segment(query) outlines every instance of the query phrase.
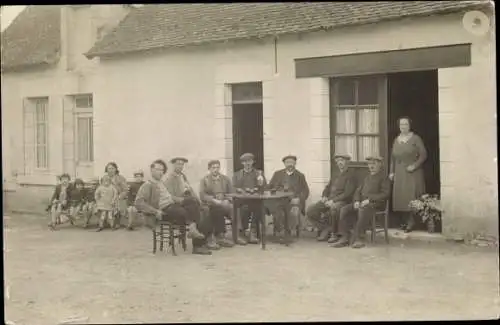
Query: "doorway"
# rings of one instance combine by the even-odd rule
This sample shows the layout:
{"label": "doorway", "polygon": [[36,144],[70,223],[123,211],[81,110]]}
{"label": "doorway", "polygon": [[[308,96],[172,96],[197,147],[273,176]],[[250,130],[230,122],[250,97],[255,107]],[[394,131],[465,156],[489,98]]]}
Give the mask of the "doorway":
{"label": "doorway", "polygon": [[[438,108],[439,104],[438,95],[438,70],[430,70],[428,71],[419,71],[388,74],[388,134],[389,144],[388,149],[391,150],[392,142],[399,133],[399,127],[397,123],[398,118],[405,116],[409,117],[412,121],[411,126],[412,130],[421,137],[427,150],[428,157],[423,166],[427,193],[440,195],[440,168],[439,145],[439,115]],[[391,224],[398,225],[399,220],[391,220]],[[395,218],[394,214],[391,214],[391,219]],[[426,226],[420,225],[423,230]]]}
{"label": "doorway", "polygon": [[263,128],[263,111],[262,86],[262,82],[254,82],[250,83],[244,83],[234,84],[231,86],[232,100],[233,156],[233,170],[236,171],[242,168],[239,158],[243,153],[251,153],[255,155],[255,160],[254,167],[264,171]]}

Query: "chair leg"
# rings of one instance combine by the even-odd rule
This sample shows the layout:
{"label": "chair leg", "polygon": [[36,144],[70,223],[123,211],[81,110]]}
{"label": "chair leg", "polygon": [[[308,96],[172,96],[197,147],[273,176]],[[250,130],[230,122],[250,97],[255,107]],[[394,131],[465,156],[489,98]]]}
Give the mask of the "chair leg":
{"label": "chair leg", "polygon": [[180,237],[183,250],[186,251],[187,249],[187,236],[186,225],[182,225],[184,226],[181,226],[181,232]]}
{"label": "chair leg", "polygon": [[388,226],[389,218],[388,213],[385,213],[384,218],[384,230],[385,240],[388,245],[389,243]]}
{"label": "chair leg", "polygon": [[165,235],[164,230],[164,226],[162,225],[160,225],[160,251],[163,251],[164,249]]}
{"label": "chair leg", "polygon": [[157,234],[154,228],[152,229],[153,241],[153,254],[155,254],[157,249]]}
{"label": "chair leg", "polygon": [[169,230],[168,228],[169,236],[169,246],[171,247],[172,251],[172,255],[176,256],[177,254],[175,250],[175,238],[174,227],[173,225],[169,225]]}
{"label": "chair leg", "polygon": [[373,243],[375,239],[376,231],[376,216],[375,214],[372,218],[371,231],[371,243]]}

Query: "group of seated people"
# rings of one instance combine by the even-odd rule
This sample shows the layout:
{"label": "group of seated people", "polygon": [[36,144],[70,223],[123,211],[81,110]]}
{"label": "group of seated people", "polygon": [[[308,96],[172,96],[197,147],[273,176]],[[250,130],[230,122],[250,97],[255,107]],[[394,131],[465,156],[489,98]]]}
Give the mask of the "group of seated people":
{"label": "group of seated people", "polygon": [[[232,180],[220,172],[220,161],[212,160],[208,162],[209,173],[200,180],[199,196],[194,191],[183,171],[188,159],[180,157],[172,158],[173,172],[167,174],[167,165],[162,159],[155,160],[150,166],[151,178],[145,182],[141,171],[134,174],[135,181],[129,185],[119,173],[117,165],[111,161],[105,168],[106,173],[92,195],[85,194],[82,182],[78,180],[69,186],[70,177],[65,174],[60,177],[61,183],[57,186],[52,199],[50,228],[54,228],[62,211],[69,208],[70,223],[78,212],[85,216],[85,227],[93,213],[99,215],[99,232],[103,229],[107,220],[114,230],[121,217],[128,216],[128,229],[132,230],[133,223],[138,213],[154,219],[187,225],[188,237],[192,239],[193,254],[210,255],[212,251],[225,247],[258,243],[257,228],[263,217],[261,202],[248,200],[237,207],[238,214],[235,219],[238,232],[234,242],[226,237],[226,218],[233,220],[233,202],[231,193],[255,193],[263,189],[293,193],[289,201],[266,201],[265,208],[273,217],[273,224],[279,243],[287,243],[291,229],[297,228],[301,214],[306,214],[308,218],[319,231],[318,241],[327,241],[334,247],[344,247],[350,245],[354,248],[364,247],[364,233],[373,214],[383,208],[390,194],[390,183],[382,168],[383,160],[380,156],[367,158],[370,173],[358,187],[354,173],[349,167],[350,156],[337,154],[334,158],[340,172],[336,178],[330,181],[323,192],[321,200],[313,204],[306,210],[306,201],[309,196],[309,187],[303,173],[296,169],[297,157],[289,154],[283,158],[284,168],[276,171],[268,183],[262,172],[254,167],[254,154],[246,153],[239,158],[244,167],[235,173]],[[285,224],[285,215],[289,218]]]}

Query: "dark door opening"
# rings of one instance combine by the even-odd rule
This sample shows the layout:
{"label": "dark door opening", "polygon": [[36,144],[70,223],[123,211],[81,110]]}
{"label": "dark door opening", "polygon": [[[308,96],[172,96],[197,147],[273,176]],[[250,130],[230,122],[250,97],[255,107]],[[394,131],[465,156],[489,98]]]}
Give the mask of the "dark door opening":
{"label": "dark door opening", "polygon": [[254,165],[256,169],[264,170],[263,130],[263,114],[262,91],[262,85],[260,82],[252,83],[236,84],[232,85],[232,114],[233,136],[233,170],[236,171],[242,168],[239,158],[242,154],[247,152],[255,155],[255,161]]}
{"label": "dark door opening", "polygon": [[[390,157],[390,151],[392,147],[392,143],[399,133],[399,127],[397,121],[401,116],[408,116],[412,121],[412,130],[421,137],[427,150],[428,156],[426,161],[423,166],[427,193],[440,195],[440,164],[439,149],[438,80],[438,70],[433,70],[429,71],[420,71],[388,74],[388,131],[389,147],[388,157]],[[397,225],[400,220],[391,220],[393,225]]]}

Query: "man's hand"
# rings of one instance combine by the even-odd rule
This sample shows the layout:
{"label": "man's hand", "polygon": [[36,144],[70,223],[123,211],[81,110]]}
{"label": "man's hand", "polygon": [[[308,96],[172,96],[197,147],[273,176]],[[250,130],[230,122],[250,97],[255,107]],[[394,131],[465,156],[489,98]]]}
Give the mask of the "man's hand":
{"label": "man's hand", "polygon": [[326,197],[322,197],[321,200],[321,202],[325,203],[327,200],[328,202],[328,198]]}
{"label": "man's hand", "polygon": [[155,214],[156,218],[159,220],[163,219],[162,218],[163,212],[161,210],[157,210]]}
{"label": "man's hand", "polygon": [[361,203],[361,207],[365,207],[366,206],[371,202],[367,199],[363,200]]}
{"label": "man's hand", "polygon": [[292,198],[291,200],[291,204],[296,205],[300,204],[300,198]]}
{"label": "man's hand", "polygon": [[333,201],[331,200],[326,200],[328,201],[324,202],[325,205],[330,208],[333,206]]}
{"label": "man's hand", "polygon": [[57,204],[59,201],[56,199],[55,198],[52,202],[52,204]]}
{"label": "man's hand", "polygon": [[408,166],[406,167],[408,168],[406,168],[408,172],[413,172],[416,168],[415,169],[415,165],[412,164]]}
{"label": "man's hand", "polygon": [[221,200],[217,199],[213,199],[213,203],[218,204],[216,205],[221,205],[223,202]]}
{"label": "man's hand", "polygon": [[394,179],[394,173],[390,173],[389,176],[389,178],[392,182]]}
{"label": "man's hand", "polygon": [[62,203],[63,206],[67,204],[67,200],[63,200]]}
{"label": "man's hand", "polygon": [[218,200],[223,200],[224,198],[224,194],[220,193],[216,194],[215,198]]}
{"label": "man's hand", "polygon": [[360,205],[360,202],[356,201],[353,205],[354,209],[359,209]]}
{"label": "man's hand", "polygon": [[242,194],[240,193],[244,193],[244,190],[240,188],[236,188],[236,190],[235,188],[236,192]]}

